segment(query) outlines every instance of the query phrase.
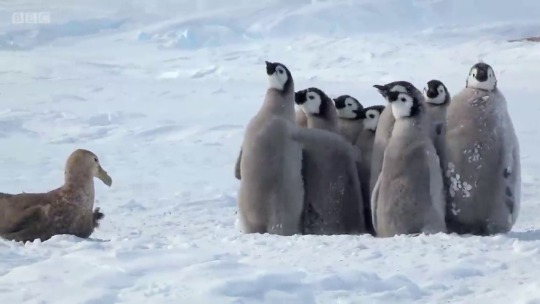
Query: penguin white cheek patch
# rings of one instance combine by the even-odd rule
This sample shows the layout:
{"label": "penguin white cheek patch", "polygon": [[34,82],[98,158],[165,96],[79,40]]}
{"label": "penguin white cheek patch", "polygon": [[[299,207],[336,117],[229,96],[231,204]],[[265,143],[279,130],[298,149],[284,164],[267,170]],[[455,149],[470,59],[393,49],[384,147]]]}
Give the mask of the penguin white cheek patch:
{"label": "penguin white cheek patch", "polygon": [[440,91],[436,98],[431,98],[427,97],[426,100],[426,102],[433,104],[442,104],[444,103],[446,98],[446,94],[443,92],[441,95]]}
{"label": "penguin white cheek patch", "polygon": [[357,110],[359,109],[359,105],[357,101],[349,97],[345,99],[346,108],[347,108],[352,112],[350,113],[354,113],[353,110]]}
{"label": "penguin white cheek patch", "polygon": [[481,82],[477,80],[474,76],[475,74],[475,70],[473,70],[473,71],[469,76],[467,82],[467,87],[469,87],[481,89],[490,91],[494,89],[496,85],[496,78],[492,70],[488,71],[488,79],[485,81]]}
{"label": "penguin white cheek patch", "polygon": [[403,94],[400,94],[397,100],[391,103],[393,115],[397,119],[410,116],[412,105],[413,107],[413,102],[411,97]]}
{"label": "penguin white cheek patch", "polygon": [[347,106],[343,108],[338,110],[338,116],[342,118],[344,118],[353,119],[357,117],[357,115],[352,107]]}
{"label": "penguin white cheek patch", "polygon": [[279,73],[279,69],[271,75],[269,75],[269,87],[275,89],[282,91],[284,88],[285,84],[287,81],[287,75],[285,72]]}
{"label": "penguin white cheek patch", "polygon": [[306,100],[302,107],[305,113],[310,114],[319,114],[320,110],[321,102],[322,102],[320,97],[318,94],[312,93],[311,92],[306,94]]}
{"label": "penguin white cheek patch", "polygon": [[366,117],[364,120],[364,128],[371,130],[376,130],[377,125],[378,123],[379,117],[378,113],[373,113],[371,111],[367,113],[366,112]]}

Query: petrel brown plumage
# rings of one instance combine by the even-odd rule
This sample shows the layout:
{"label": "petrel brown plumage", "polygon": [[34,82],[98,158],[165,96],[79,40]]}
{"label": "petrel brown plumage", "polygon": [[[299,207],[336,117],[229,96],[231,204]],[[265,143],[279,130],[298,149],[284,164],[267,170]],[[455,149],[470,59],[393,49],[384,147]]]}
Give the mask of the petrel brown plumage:
{"label": "petrel brown plumage", "polygon": [[93,178],[97,177],[105,184],[110,187],[113,180],[101,166],[97,157],[93,152],[79,148],[71,154],[67,160],[65,168],[65,182],[61,187],[45,193],[26,193],[14,194],[0,193],[0,237],[10,240],[21,241],[31,241],[37,239],[44,241],[55,235],[64,234],[74,235],[83,238],[88,238],[105,215],[97,208],[93,210],[95,192]]}

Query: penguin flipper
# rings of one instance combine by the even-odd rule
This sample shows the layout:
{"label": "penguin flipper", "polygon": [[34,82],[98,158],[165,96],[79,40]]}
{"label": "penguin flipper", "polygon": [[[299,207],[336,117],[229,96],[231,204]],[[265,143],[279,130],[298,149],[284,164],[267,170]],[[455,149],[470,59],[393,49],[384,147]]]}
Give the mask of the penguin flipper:
{"label": "penguin flipper", "polygon": [[430,189],[430,195],[433,206],[438,218],[433,220],[444,222],[446,210],[445,189],[444,190],[443,174],[441,169],[440,162],[439,158],[436,153],[435,148],[426,151],[428,164]]}
{"label": "penguin flipper", "polygon": [[371,209],[371,214],[372,220],[373,230],[376,236],[377,234],[377,223],[376,218],[377,208],[377,204],[381,179],[380,175],[379,175],[375,184],[371,197],[371,203],[370,201]]}
{"label": "penguin flipper", "polygon": [[242,151],[243,151],[241,147],[235,164],[235,178],[239,180],[241,180],[241,168],[240,170],[241,165]]}
{"label": "penguin flipper", "polygon": [[[520,160],[519,143],[513,127],[508,121],[503,127],[506,133],[504,136],[501,149],[502,167],[503,171],[502,174],[502,178],[504,178],[505,192],[505,198],[504,199],[512,218],[513,223],[515,223],[519,214],[521,195],[521,169]],[[508,120],[511,118],[507,117],[505,118]]]}

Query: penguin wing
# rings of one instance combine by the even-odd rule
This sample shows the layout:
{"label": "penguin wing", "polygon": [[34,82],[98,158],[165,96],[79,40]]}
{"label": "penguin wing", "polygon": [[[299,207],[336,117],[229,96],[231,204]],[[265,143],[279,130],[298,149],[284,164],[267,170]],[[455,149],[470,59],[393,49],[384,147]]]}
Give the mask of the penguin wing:
{"label": "penguin wing", "polygon": [[384,157],[385,144],[378,138],[376,134],[373,144],[371,157],[370,180],[370,189],[374,189],[376,183],[380,173],[382,169],[382,165]]}
{"label": "penguin wing", "polygon": [[376,218],[377,208],[377,204],[379,192],[380,180],[381,179],[380,175],[378,175],[376,183],[375,183],[371,197],[371,203],[370,201],[371,209],[371,214],[373,227],[375,234],[376,236],[377,234],[377,223]]}
{"label": "penguin wing", "polygon": [[439,157],[434,147],[430,146],[426,151],[427,160],[429,173],[430,193],[431,200],[434,208],[436,212],[439,217],[440,218],[436,220],[445,220],[445,215],[446,205],[444,188],[443,177]]}
{"label": "penguin wing", "polygon": [[241,168],[240,170],[242,154],[242,149],[241,147],[235,164],[235,178],[239,180],[241,180]]}
{"label": "penguin wing", "polygon": [[519,142],[514,130],[513,125],[508,114],[505,115],[503,124],[501,127],[504,132],[501,148],[503,170],[502,174],[504,179],[504,183],[506,187],[505,195],[507,196],[505,200],[512,215],[512,219],[515,224],[515,222],[519,213],[521,196],[521,170],[520,161]]}

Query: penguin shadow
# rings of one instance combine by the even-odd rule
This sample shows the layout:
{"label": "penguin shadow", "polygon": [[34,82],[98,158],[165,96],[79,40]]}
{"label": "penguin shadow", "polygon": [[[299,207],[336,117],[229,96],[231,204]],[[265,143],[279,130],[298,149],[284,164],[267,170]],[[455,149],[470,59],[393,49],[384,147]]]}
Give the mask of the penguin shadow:
{"label": "penguin shadow", "polygon": [[537,230],[519,231],[512,231],[507,233],[506,236],[509,238],[515,239],[526,242],[535,241],[540,241],[540,229],[535,229]]}

